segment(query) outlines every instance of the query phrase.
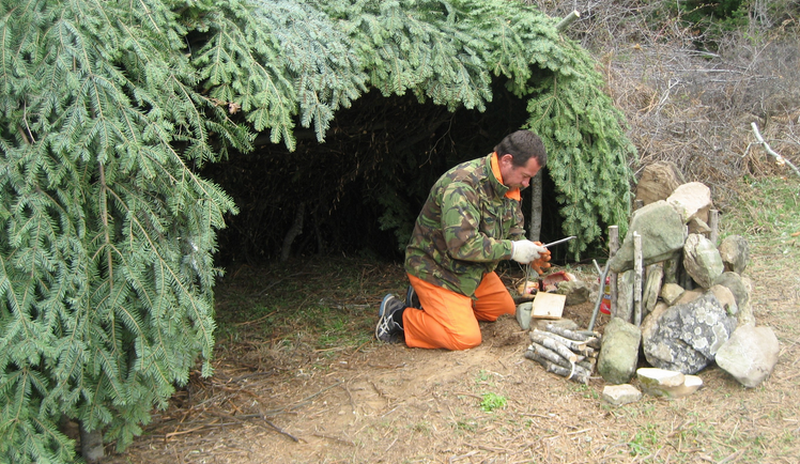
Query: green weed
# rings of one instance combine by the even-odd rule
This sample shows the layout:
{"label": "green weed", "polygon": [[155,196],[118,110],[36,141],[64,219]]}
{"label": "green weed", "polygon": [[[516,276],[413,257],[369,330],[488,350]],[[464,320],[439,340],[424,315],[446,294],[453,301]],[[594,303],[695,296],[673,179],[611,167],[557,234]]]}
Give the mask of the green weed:
{"label": "green weed", "polygon": [[507,399],[503,396],[495,394],[490,392],[482,395],[481,409],[487,412],[491,412],[496,409],[500,409],[504,408],[507,404]]}

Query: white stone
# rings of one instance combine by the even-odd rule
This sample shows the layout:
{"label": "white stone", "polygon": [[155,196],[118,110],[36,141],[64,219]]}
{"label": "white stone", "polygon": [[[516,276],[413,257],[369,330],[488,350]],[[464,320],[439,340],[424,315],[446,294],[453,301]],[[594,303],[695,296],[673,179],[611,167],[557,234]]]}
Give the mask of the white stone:
{"label": "white stone", "polygon": [[691,182],[678,186],[666,200],[676,211],[682,218],[684,223],[687,223],[701,211],[712,207],[711,192],[708,186],[699,182]]}
{"label": "white stone", "polygon": [[637,377],[642,385],[643,390],[647,393],[654,396],[673,398],[678,398],[690,395],[703,386],[703,382],[701,378],[695,375],[685,375],[679,372],[653,368],[641,368],[637,370]]}
{"label": "white stone", "polygon": [[716,355],[716,361],[719,367],[729,373],[745,387],[753,388],[761,384],[772,372],[777,362],[780,348],[778,340],[773,331],[768,327],[756,327],[752,324],[747,324],[737,328],[726,343],[721,346]]}
{"label": "white stone", "polygon": [[685,375],[680,372],[656,368],[641,368],[637,370],[637,376],[640,382],[649,386],[677,387],[684,384],[685,379]]}
{"label": "white stone", "polygon": [[607,402],[618,406],[638,401],[642,398],[642,393],[635,387],[629,384],[624,384],[620,385],[608,385],[604,387],[602,394],[602,399]]}

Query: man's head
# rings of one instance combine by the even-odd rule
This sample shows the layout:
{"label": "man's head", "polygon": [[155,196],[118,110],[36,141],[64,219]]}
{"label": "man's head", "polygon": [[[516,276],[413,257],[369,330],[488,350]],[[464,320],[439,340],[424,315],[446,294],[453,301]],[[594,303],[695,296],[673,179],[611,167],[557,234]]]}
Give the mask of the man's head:
{"label": "man's head", "polygon": [[534,157],[538,162],[540,168],[546,166],[547,158],[546,150],[539,136],[529,130],[519,130],[506,136],[493,150],[501,157],[506,154],[512,154],[513,164],[519,167],[523,166],[527,163],[529,158]]}
{"label": "man's head", "polygon": [[495,148],[504,184],[511,188],[527,188],[531,179],[547,162],[547,153],[539,136],[528,130],[520,130],[506,136]]}

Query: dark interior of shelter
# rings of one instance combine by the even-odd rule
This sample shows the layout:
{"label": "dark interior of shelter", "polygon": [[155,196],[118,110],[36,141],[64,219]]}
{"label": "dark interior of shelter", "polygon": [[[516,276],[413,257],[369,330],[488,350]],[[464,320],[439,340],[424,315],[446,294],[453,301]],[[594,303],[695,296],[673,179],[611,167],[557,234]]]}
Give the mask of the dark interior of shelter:
{"label": "dark interior of shelter", "polygon": [[[335,254],[401,261],[404,247],[420,208],[437,178],[449,168],[461,162],[488,154],[505,135],[522,127],[527,119],[526,100],[511,95],[499,81],[495,86],[493,99],[482,112],[475,109],[459,109],[453,112],[429,101],[422,102],[414,95],[384,97],[375,89],[355,100],[352,107],[338,111],[327,132],[323,144],[317,141],[313,128],[296,127],[297,147],[290,152],[283,143],[272,144],[269,133],[258,134],[255,151],[245,154],[231,154],[226,160],[204,166],[202,174],[218,184],[235,200],[239,213],[226,216],[227,228],[218,232],[217,265],[259,264],[289,257]],[[554,188],[545,167],[542,178],[542,223],[540,239],[545,242],[563,237]],[[523,191],[523,210],[528,224],[530,193]],[[553,252],[553,262],[563,259],[566,250]]]}

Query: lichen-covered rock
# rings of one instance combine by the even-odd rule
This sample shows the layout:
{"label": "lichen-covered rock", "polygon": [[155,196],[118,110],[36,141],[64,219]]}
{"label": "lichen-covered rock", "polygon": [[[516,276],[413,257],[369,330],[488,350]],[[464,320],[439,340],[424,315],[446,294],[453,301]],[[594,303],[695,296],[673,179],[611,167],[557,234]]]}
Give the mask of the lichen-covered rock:
{"label": "lichen-covered rock", "polygon": [[659,305],[642,323],[642,343],[645,356],[649,364],[655,367],[676,371],[686,374],[695,374],[714,361],[717,350],[727,341],[737,324],[736,318],[730,316],[712,292],[707,292],[690,302],[669,307]]}

